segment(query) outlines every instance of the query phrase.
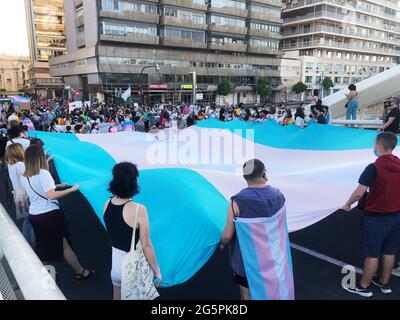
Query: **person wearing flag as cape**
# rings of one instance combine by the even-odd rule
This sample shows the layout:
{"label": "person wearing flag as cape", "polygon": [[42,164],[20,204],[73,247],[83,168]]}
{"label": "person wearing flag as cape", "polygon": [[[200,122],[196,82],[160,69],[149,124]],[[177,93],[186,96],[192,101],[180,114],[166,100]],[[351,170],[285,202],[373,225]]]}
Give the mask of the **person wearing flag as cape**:
{"label": "person wearing flag as cape", "polygon": [[234,272],[233,281],[239,285],[242,300],[265,300],[269,299],[278,300],[294,299],[293,279],[292,272],[290,250],[286,222],[285,198],[279,190],[268,185],[265,166],[261,160],[254,159],[246,162],[243,167],[243,174],[248,186],[231,198],[228,210],[226,226],[221,238],[220,248],[222,249],[229,244],[230,263]]}

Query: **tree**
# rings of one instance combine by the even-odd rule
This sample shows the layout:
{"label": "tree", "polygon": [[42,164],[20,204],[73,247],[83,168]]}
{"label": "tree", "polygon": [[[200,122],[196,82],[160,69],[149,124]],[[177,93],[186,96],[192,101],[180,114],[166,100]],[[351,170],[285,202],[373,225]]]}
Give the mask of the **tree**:
{"label": "tree", "polygon": [[326,79],[325,77],[322,83],[322,87],[325,89],[323,90],[329,91],[333,86],[334,88],[334,85],[330,77],[326,77]]}
{"label": "tree", "polygon": [[305,84],[301,81],[299,82],[294,85],[293,84],[292,90],[294,93],[299,94],[307,91],[308,88],[306,84]]}
{"label": "tree", "polygon": [[257,84],[256,89],[257,93],[261,95],[259,96],[265,97],[270,96],[272,91],[271,81],[270,79],[266,77],[261,77],[263,78],[260,78]]}
{"label": "tree", "polygon": [[218,95],[225,96],[227,96],[231,91],[231,86],[230,82],[226,79],[223,79],[219,84],[217,90]]}

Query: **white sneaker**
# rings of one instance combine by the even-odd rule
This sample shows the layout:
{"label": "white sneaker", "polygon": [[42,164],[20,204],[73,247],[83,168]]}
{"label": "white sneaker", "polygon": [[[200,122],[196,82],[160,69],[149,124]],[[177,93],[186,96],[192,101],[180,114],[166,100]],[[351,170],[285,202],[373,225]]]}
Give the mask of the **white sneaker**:
{"label": "white sneaker", "polygon": [[396,267],[398,268],[394,268],[392,271],[392,275],[399,277],[400,277],[400,267]]}

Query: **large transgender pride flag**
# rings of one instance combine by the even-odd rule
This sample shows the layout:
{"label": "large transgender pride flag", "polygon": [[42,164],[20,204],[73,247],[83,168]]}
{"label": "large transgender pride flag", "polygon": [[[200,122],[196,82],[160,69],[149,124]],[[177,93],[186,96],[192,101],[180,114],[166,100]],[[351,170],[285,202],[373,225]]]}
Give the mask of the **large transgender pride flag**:
{"label": "large transgender pride flag", "polygon": [[[139,182],[142,192],[134,199],[144,204],[148,208],[152,238],[163,275],[163,286],[173,286],[187,281],[204,265],[215,251],[225,224],[229,198],[245,187],[245,181],[237,172],[245,161],[252,157],[260,159],[266,164],[269,183],[280,190],[285,195],[289,233],[307,227],[330,215],[342,205],[356,186],[359,176],[365,167],[376,159],[372,149],[376,135],[375,131],[316,125],[301,129],[292,126],[282,127],[273,122],[267,122],[263,124],[248,123],[237,120],[226,123],[215,120],[206,120],[195,126],[178,131],[166,130],[157,135],[134,132],[121,132],[114,134],[77,135],[36,132],[30,134],[45,141],[45,147],[55,158],[55,165],[62,181],[70,184],[79,183],[81,192],[88,199],[100,221],[103,222],[103,205],[110,195],[106,190],[111,177],[111,168],[120,161],[130,161],[137,164],[140,170]],[[233,141],[235,145],[245,145],[253,151],[251,156],[245,155],[235,162],[223,162],[218,159],[218,155],[229,153],[229,147],[223,143],[206,146],[200,140],[222,135],[226,141]],[[193,158],[209,159],[211,161],[174,161],[175,151],[192,153]],[[254,140],[247,133],[248,128],[254,134]]]}

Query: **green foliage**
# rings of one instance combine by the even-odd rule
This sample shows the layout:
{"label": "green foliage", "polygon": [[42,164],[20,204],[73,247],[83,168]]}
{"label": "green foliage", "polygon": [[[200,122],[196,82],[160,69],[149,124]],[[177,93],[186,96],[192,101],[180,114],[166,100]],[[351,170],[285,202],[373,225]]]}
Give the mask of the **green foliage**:
{"label": "green foliage", "polygon": [[225,96],[227,96],[231,91],[231,86],[230,82],[226,79],[223,79],[219,84],[217,90],[218,95]]}
{"label": "green foliage", "polygon": [[270,96],[272,92],[272,88],[271,81],[270,79],[266,77],[261,77],[263,78],[260,78],[257,84],[256,89],[257,93],[264,97],[266,97]]}
{"label": "green foliage", "polygon": [[306,84],[305,84],[301,81],[299,82],[294,85],[293,85],[292,89],[294,93],[299,94],[307,91],[308,88]]}
{"label": "green foliage", "polygon": [[329,91],[332,87],[333,89],[334,85],[331,78],[330,77],[326,77],[326,79],[325,77],[322,83],[322,87],[327,91]]}

